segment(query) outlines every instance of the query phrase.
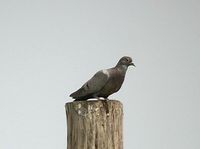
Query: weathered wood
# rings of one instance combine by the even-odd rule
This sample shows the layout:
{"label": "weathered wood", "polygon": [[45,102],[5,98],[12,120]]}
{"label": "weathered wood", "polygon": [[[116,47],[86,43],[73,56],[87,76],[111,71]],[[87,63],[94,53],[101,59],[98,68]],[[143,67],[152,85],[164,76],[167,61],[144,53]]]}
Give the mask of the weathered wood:
{"label": "weathered wood", "polygon": [[[65,104],[67,119],[67,149],[123,149],[122,131],[123,125],[122,126],[123,116],[123,107],[120,101],[115,100],[103,101],[99,100],[97,101],[80,101],[68,103]],[[107,111],[106,108],[106,103],[107,105]]]}

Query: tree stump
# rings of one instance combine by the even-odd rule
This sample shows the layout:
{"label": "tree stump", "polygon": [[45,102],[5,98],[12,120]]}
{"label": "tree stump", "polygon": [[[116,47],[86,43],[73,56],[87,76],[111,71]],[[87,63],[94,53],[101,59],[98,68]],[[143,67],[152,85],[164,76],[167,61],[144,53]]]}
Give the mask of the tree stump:
{"label": "tree stump", "polygon": [[94,101],[79,101],[67,103],[65,106],[67,118],[67,149],[123,149],[123,142],[122,138],[123,128],[123,107],[122,103],[116,100],[105,100],[107,101],[100,100]]}

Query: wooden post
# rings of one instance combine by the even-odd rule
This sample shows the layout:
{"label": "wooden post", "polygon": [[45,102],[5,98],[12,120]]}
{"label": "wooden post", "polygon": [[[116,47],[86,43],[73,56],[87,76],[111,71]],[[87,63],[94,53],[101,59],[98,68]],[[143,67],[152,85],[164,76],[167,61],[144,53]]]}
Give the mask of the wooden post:
{"label": "wooden post", "polygon": [[81,101],[66,103],[65,107],[66,111],[67,119],[67,149],[123,149],[122,131],[123,125],[122,126],[123,116],[123,106],[120,101],[114,100],[103,101],[99,100],[95,101]]}

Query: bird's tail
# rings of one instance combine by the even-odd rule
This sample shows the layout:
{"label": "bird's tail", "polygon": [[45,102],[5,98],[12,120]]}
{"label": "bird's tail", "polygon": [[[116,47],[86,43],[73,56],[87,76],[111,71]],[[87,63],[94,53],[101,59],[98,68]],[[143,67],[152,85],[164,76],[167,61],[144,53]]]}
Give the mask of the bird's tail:
{"label": "bird's tail", "polygon": [[80,89],[76,91],[71,94],[70,93],[70,97],[74,98],[82,96],[84,91],[81,87]]}
{"label": "bird's tail", "polygon": [[80,89],[76,91],[71,94],[70,93],[70,97],[74,98],[75,100],[73,101],[81,101],[86,100],[86,96],[85,98],[86,94],[85,96],[85,90],[82,88],[80,88]]}
{"label": "bird's tail", "polygon": [[83,98],[82,98],[78,98],[73,101],[83,101],[88,100]]}

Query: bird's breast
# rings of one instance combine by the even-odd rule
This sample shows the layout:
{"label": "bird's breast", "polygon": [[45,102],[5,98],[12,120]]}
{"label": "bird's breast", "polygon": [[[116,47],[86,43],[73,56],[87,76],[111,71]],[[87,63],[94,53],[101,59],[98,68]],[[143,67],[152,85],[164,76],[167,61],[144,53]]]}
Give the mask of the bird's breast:
{"label": "bird's breast", "polygon": [[121,87],[123,83],[124,79],[124,75],[119,74],[121,73],[114,72],[114,74],[110,74],[109,77],[108,81],[107,82],[103,88],[100,92],[99,94],[102,96],[106,96],[106,97],[118,91]]}

